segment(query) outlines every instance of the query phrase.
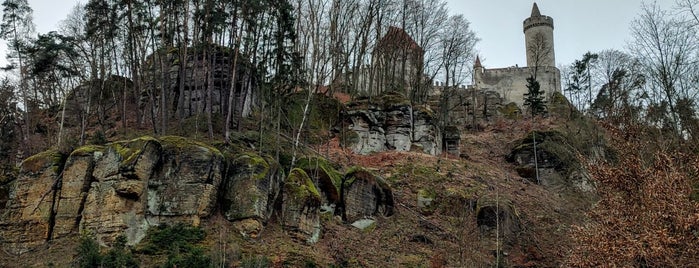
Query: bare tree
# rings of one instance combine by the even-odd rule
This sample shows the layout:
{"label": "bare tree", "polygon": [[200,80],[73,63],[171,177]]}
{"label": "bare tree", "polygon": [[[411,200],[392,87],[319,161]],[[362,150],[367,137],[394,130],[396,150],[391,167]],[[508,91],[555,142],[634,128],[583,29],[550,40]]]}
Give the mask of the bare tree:
{"label": "bare tree", "polygon": [[470,28],[470,23],[461,15],[457,15],[449,18],[445,28],[443,28],[439,40],[441,49],[442,69],[445,83],[440,96],[439,106],[439,110],[441,117],[441,126],[444,127],[449,121],[449,113],[452,109],[450,99],[458,94],[459,86],[469,79],[471,74],[471,68],[475,52],[474,48],[478,40],[474,32]]}
{"label": "bare tree", "polygon": [[629,45],[631,52],[639,61],[641,67],[647,78],[646,89],[651,101],[659,104],[663,102],[667,104],[670,115],[670,126],[679,136],[684,131],[678,116],[677,102],[681,99],[693,99],[697,93],[695,80],[697,76],[696,57],[699,45],[696,41],[696,32],[689,22],[685,19],[672,16],[669,11],[663,10],[655,3],[649,5],[643,4],[641,16],[633,22],[631,27],[632,33],[632,40]]}
{"label": "bare tree", "polygon": [[532,55],[533,65],[529,67],[534,67],[534,71],[533,73],[534,79],[536,79],[539,68],[545,60],[552,56],[553,49],[548,41],[547,43],[546,37],[541,33],[535,33],[532,40],[529,44],[527,48],[528,55]]}
{"label": "bare tree", "polygon": [[603,118],[608,118],[620,123],[624,123],[624,118],[629,119],[636,118],[637,111],[640,107],[639,102],[640,102],[641,90],[645,82],[645,76],[639,72],[640,69],[639,62],[628,54],[618,50],[607,50],[597,53],[599,55],[597,63],[592,70],[592,77],[591,81],[594,87],[598,89],[595,99],[591,104],[591,108],[596,116]]}

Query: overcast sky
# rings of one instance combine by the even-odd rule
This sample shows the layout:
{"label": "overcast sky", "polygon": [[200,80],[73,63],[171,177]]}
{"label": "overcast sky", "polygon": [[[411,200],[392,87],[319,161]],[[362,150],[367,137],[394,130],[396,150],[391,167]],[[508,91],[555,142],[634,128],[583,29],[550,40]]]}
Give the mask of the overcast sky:
{"label": "overcast sky", "polygon": [[[537,3],[542,15],[551,16],[554,20],[554,40],[557,65],[570,64],[588,51],[594,52],[612,48],[624,49],[625,43],[629,38],[629,24],[640,13],[641,0],[538,0]],[[447,0],[451,14],[463,14],[467,20],[471,22],[471,27],[481,40],[477,47],[480,52],[482,63],[487,68],[507,67],[516,65],[525,66],[526,61],[522,21],[530,15],[533,1],[529,0]],[[34,10],[34,20],[38,33],[45,33],[57,29],[59,22],[63,19],[76,3],[86,1],[72,0],[27,0]],[[675,0],[656,0],[664,8],[671,8],[674,4]],[[4,53],[7,46],[0,44],[0,63],[6,63]]]}
{"label": "overcast sky", "polygon": [[[477,46],[484,67],[489,68],[507,67],[517,65],[526,67],[525,44],[523,30],[523,20],[531,15],[532,5],[536,2],[542,15],[551,16],[554,21],[554,44],[556,65],[568,65],[588,51],[596,52],[607,49],[616,49],[623,50],[627,41],[630,37],[629,30],[630,23],[637,17],[641,10],[641,0],[539,0],[535,1],[527,0],[447,0],[451,14],[463,14],[466,19],[471,22],[471,27],[481,40]],[[658,4],[666,10],[674,6],[675,0],[657,0]]]}

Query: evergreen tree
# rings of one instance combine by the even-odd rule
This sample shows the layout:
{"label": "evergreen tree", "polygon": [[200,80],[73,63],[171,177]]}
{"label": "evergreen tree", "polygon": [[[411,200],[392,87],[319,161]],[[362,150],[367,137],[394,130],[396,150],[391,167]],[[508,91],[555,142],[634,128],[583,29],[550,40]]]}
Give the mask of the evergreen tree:
{"label": "evergreen tree", "polygon": [[24,139],[26,140],[29,129],[29,107],[23,62],[23,49],[28,42],[30,36],[34,31],[34,26],[32,18],[33,11],[26,0],[6,0],[2,3],[3,9],[2,23],[0,25],[0,37],[8,42],[10,53],[8,57],[12,60],[16,60],[19,65],[20,89],[24,104],[24,120],[25,132]]}
{"label": "evergreen tree", "polygon": [[524,106],[528,106],[530,110],[532,116],[541,115],[546,114],[546,106],[544,98],[544,91],[540,89],[540,85],[538,81],[533,77],[535,76],[530,76],[527,80],[527,86],[528,92],[524,94]]}

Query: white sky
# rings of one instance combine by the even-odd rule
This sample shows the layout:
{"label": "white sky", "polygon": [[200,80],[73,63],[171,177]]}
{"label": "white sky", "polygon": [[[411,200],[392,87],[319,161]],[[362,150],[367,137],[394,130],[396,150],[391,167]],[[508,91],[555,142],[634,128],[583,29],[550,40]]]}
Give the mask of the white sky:
{"label": "white sky", "polygon": [[[557,65],[568,64],[579,58],[587,51],[595,52],[613,48],[623,50],[629,37],[629,24],[640,13],[641,0],[536,0],[542,14],[553,17],[554,21],[554,40]],[[514,65],[525,66],[524,36],[522,30],[522,21],[530,15],[533,0],[447,0],[449,9],[452,14],[463,14],[467,20],[471,22],[471,27],[481,40],[477,46],[483,65],[487,68],[509,67]],[[34,10],[34,20],[38,33],[45,33],[57,29],[60,21],[64,19],[75,4],[87,0],[27,0]],[[656,0],[660,6],[667,9],[673,7],[675,0]],[[0,64],[4,65],[6,46],[3,42],[0,46]]]}
{"label": "white sky", "polygon": [[[533,4],[536,2],[542,15],[551,16],[554,21],[554,45],[556,61],[556,65],[567,65],[580,58],[586,51],[597,52],[607,49],[613,49],[624,50],[626,42],[630,37],[629,25],[641,11],[641,0],[476,0],[447,0],[449,9],[452,14],[463,14],[466,19],[471,22],[471,27],[481,40],[477,46],[484,67],[489,68],[507,67],[516,65],[526,66],[524,35],[522,25],[524,19],[530,16]],[[663,9],[668,9],[674,7],[675,0],[656,0]],[[652,4],[651,0],[645,1]]]}

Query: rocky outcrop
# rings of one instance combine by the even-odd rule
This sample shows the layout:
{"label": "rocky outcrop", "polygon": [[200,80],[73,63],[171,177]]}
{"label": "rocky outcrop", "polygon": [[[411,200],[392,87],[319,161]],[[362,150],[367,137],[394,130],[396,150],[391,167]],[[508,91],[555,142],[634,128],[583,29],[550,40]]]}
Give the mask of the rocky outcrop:
{"label": "rocky outcrop", "polygon": [[423,152],[435,155],[441,153],[441,136],[433,113],[427,106],[413,107],[407,99],[398,93],[389,93],[375,99],[360,99],[347,105],[347,109],[343,115],[343,120],[346,124],[348,133],[345,138],[345,143],[350,146],[355,153],[366,154],[391,150],[398,151],[410,151],[413,147],[420,148]]}
{"label": "rocky outcrop", "polygon": [[515,142],[515,146],[507,157],[507,161],[516,164],[515,168],[517,172],[521,177],[526,178],[533,182],[546,186],[571,186],[580,191],[585,192],[589,192],[594,191],[594,185],[589,175],[580,163],[576,155],[576,149],[571,147],[561,133],[557,131],[535,131],[528,134],[525,138]]}
{"label": "rocky outcrop", "polygon": [[319,211],[321,200],[321,196],[309,176],[303,170],[296,168],[291,171],[284,184],[282,207],[282,219],[283,227],[288,230],[298,239],[311,243],[317,242],[320,237],[320,220]]}
{"label": "rocky outcrop", "polygon": [[391,216],[394,212],[394,203],[392,191],[386,182],[380,177],[366,170],[360,168],[356,168],[346,173],[342,186],[342,215],[344,220],[348,222],[353,222],[365,218],[379,216]]}
{"label": "rocky outcrop", "polygon": [[277,198],[281,186],[281,182],[278,168],[274,165],[270,165],[271,161],[253,153],[246,153],[235,158],[229,166],[227,178],[221,195],[222,208],[224,216],[227,220],[234,222],[240,222],[236,226],[240,233],[246,237],[256,238],[262,230],[262,228],[272,214],[274,202]]}
{"label": "rocky outcrop", "polygon": [[[231,93],[232,69],[235,56],[230,49],[211,44],[208,48],[204,46],[187,48],[187,56],[181,55],[182,51],[176,48],[160,51],[148,57],[145,66],[143,81],[150,81],[144,87],[145,91],[142,95],[146,98],[151,90],[151,94],[159,95],[164,91],[168,100],[174,100],[171,105],[182,104],[183,114],[188,116],[204,112],[209,91],[211,95],[211,111],[222,114],[227,111],[228,97]],[[236,105],[233,110],[237,115],[248,116],[257,101],[254,91],[257,83],[254,70],[243,55],[238,55],[236,62],[236,85],[232,94],[235,94]],[[174,111],[173,107],[167,108]]]}
{"label": "rocky outcrop", "polygon": [[9,252],[17,254],[26,252],[50,239],[52,235],[55,218],[56,196],[56,189],[60,186],[58,182],[63,168],[64,156],[57,151],[50,150],[31,157],[23,161],[18,178],[9,185],[8,200],[3,211],[0,211],[0,239],[4,243],[3,248]]}
{"label": "rocky outcrop", "polygon": [[9,197],[1,218],[3,227],[0,231],[3,242],[14,241],[7,247],[11,252],[20,253],[51,239],[81,232],[94,234],[100,243],[109,244],[121,235],[125,235],[128,244],[135,244],[143,238],[149,227],[161,224],[179,222],[198,226],[200,219],[210,216],[217,201],[218,191],[222,178],[223,157],[217,149],[178,137],[164,137],[160,139],[146,137],[128,141],[111,143],[105,146],[86,146],[72,152],[64,164],[62,155],[57,152],[49,151],[27,159],[22,163],[20,177],[9,184]]}
{"label": "rocky outcrop", "polygon": [[131,140],[115,142],[102,146],[83,146],[66,156],[56,151],[47,151],[23,161],[18,178],[0,187],[0,244],[7,252],[24,253],[53,239],[85,233],[91,234],[103,245],[111,245],[120,236],[125,236],[127,244],[134,245],[143,239],[150,228],[164,224],[199,225],[201,221],[219,212],[243,237],[256,238],[273,215],[277,215],[282,227],[299,240],[314,244],[321,236],[320,214],[341,215],[349,221],[393,215],[393,198],[390,186],[379,177],[366,170],[354,169],[345,175],[338,171],[326,160],[316,157],[299,159],[296,166],[287,177],[272,159],[249,152],[232,152],[227,148],[223,151],[202,143],[179,137],[167,136],[162,138],[143,137]]}

